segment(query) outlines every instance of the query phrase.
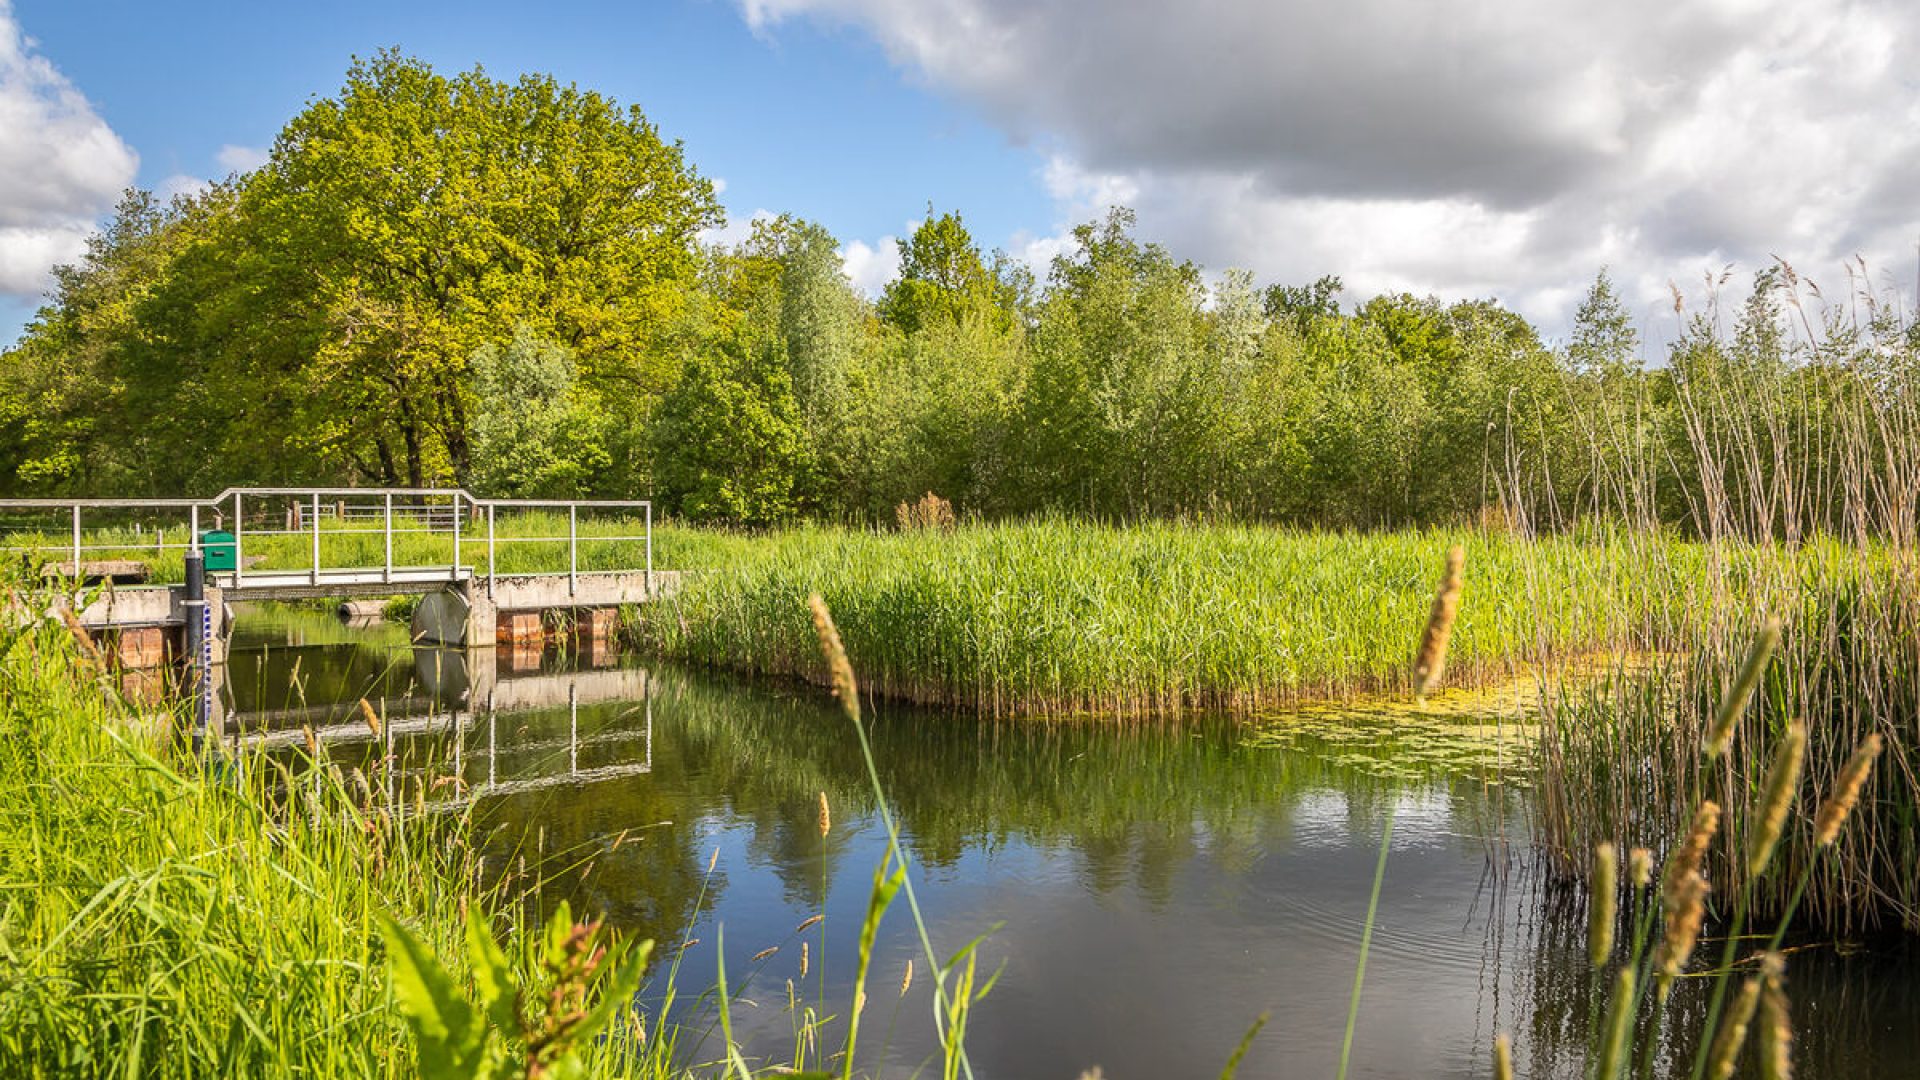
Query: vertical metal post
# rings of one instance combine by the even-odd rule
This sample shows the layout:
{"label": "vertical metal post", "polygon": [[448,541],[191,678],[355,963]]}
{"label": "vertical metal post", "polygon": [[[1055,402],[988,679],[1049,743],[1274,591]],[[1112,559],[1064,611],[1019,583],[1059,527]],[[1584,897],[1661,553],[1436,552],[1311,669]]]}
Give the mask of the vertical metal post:
{"label": "vertical metal post", "polygon": [[569,774],[578,774],[578,685],[570,682],[569,689],[570,727],[569,744]]}
{"label": "vertical metal post", "polygon": [[383,581],[391,583],[393,570],[393,546],[392,542],[393,508],[393,500],[391,491],[384,493],[383,533],[384,559],[383,564]]}
{"label": "vertical metal post", "polygon": [[487,543],[488,561],[488,593],[490,599],[493,595],[496,569],[495,556],[495,507],[489,503],[486,510],[488,537]]}
{"label": "vertical metal post", "polygon": [[72,509],[72,575],[77,585],[82,579],[81,557],[82,551],[81,506],[76,503]]}
{"label": "vertical metal post", "polygon": [[569,532],[568,536],[569,548],[569,597],[574,596],[577,591],[577,505],[569,503]]}
{"label": "vertical metal post", "polygon": [[651,504],[649,500],[645,507],[646,531],[645,547],[646,551],[646,560],[645,565],[646,573],[645,580],[646,594],[651,600],[654,590],[653,562],[652,521]]}
{"label": "vertical metal post", "polygon": [[184,651],[188,659],[189,690],[194,704],[193,744],[196,752],[203,752],[208,738],[211,714],[211,618],[204,591],[204,562],[196,543],[185,559],[185,585],[182,603],[184,622]]}
{"label": "vertical metal post", "polygon": [[237,590],[242,583],[245,562],[242,546],[243,521],[242,516],[243,505],[241,493],[236,492],[234,496],[234,507],[235,521],[233,530],[234,568],[234,585]]}
{"label": "vertical metal post", "polygon": [[199,554],[201,550],[199,533],[200,534],[198,510],[200,506],[196,504],[190,507],[190,525],[189,552]]}
{"label": "vertical metal post", "polygon": [[321,544],[319,502],[319,495],[316,491],[312,497],[311,507],[312,527],[312,566],[310,578],[312,584],[318,586],[320,579],[321,557]]}
{"label": "vertical metal post", "polygon": [[456,493],[452,498],[453,549],[451,579],[457,581],[459,577],[461,546],[461,531],[463,510],[461,504],[461,496]]}

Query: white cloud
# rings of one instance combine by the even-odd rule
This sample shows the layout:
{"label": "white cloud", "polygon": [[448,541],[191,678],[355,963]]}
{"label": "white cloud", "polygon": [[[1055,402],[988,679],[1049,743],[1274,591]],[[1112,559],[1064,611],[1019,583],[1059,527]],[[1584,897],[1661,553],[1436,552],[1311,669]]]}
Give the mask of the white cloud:
{"label": "white cloud", "polygon": [[1092,6],[1060,0],[737,0],[756,31],[803,16],[863,27],[903,69],[976,108],[1006,132],[1047,155],[1041,178],[1067,225],[1118,201],[1137,208],[1142,232],[1209,266],[1246,265],[1264,278],[1299,282],[1338,272],[1358,294],[1401,288],[1450,296],[1494,295],[1551,326],[1563,323],[1582,288],[1603,263],[1649,311],[1659,308],[1669,276],[1688,281],[1731,260],[1757,269],[1777,253],[1816,277],[1833,277],[1856,252],[1878,267],[1907,266],[1920,223],[1911,194],[1920,181],[1920,91],[1905,59],[1920,52],[1920,7],[1896,0],[1813,5],[1782,0],[1622,0],[1479,0],[1438,6],[1419,0],[1350,0],[1335,7],[1254,0],[1152,1]]}
{"label": "white cloud", "polygon": [[0,0],[0,293],[33,296],[47,288],[51,266],[80,256],[98,215],[112,205],[121,190],[133,181],[138,157],[93,110],[86,98],[34,49],[35,43],[24,35],[7,0]]}
{"label": "white cloud", "polygon": [[899,274],[900,258],[895,236],[885,236],[872,246],[858,239],[846,243],[839,252],[845,273],[856,289],[870,298],[877,298]]}
{"label": "white cloud", "polygon": [[730,214],[722,225],[703,230],[698,238],[702,243],[730,247],[743,243],[751,237],[755,222],[773,221],[777,216],[772,211],[762,208],[757,208],[743,218]]}
{"label": "white cloud", "polygon": [[251,172],[266,164],[270,156],[269,151],[263,148],[227,144],[222,146],[216,155],[216,161],[221,169],[227,174]]}

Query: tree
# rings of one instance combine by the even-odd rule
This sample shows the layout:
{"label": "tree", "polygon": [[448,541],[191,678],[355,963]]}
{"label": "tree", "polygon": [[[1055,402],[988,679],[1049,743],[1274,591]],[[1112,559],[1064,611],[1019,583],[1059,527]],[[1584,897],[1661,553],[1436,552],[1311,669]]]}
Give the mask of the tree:
{"label": "tree", "polygon": [[990,269],[959,215],[951,212],[935,216],[930,205],[927,217],[907,239],[896,241],[900,257],[900,275],[886,287],[878,306],[882,318],[909,335],[937,325],[955,325],[972,318],[988,321],[996,330],[1007,331],[1015,322],[1019,283],[1003,262]]}
{"label": "tree", "polygon": [[591,488],[594,478],[611,463],[605,439],[597,429],[602,414],[596,402],[583,399],[577,392],[573,357],[569,351],[522,328],[507,346],[488,345],[476,351],[472,361],[474,406],[471,427],[475,460],[472,481],[486,495],[521,497],[574,497]]}
{"label": "tree", "polygon": [[525,76],[511,84],[489,79],[480,68],[449,79],[418,61],[387,51],[354,64],[339,95],[312,103],[283,130],[264,169],[246,182],[242,209],[261,257],[259,293],[298,315],[289,331],[310,346],[286,374],[326,408],[381,401],[371,423],[341,433],[346,443],[373,441],[379,462],[396,461],[408,484],[466,477],[474,463],[468,428],[470,359],[482,345],[509,339],[522,326],[573,351],[583,385],[608,391],[608,401],[636,401],[663,390],[674,374],[658,336],[683,310],[695,271],[695,236],[719,218],[713,190],[639,112],[544,76]]}
{"label": "tree", "polygon": [[652,434],[656,484],[667,507],[696,520],[766,526],[798,515],[808,470],[807,445],[790,377],[774,350],[742,333],[688,361],[677,385],[662,399]]}
{"label": "tree", "polygon": [[1567,353],[1568,362],[1575,372],[1586,374],[1623,371],[1633,364],[1639,341],[1631,319],[1616,291],[1606,269],[1602,267],[1577,310]]}

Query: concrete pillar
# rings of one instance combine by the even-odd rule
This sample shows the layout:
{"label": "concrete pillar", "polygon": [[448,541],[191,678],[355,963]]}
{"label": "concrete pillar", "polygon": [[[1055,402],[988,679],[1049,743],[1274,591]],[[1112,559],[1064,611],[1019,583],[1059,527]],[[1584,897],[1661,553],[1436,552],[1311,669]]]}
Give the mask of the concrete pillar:
{"label": "concrete pillar", "polygon": [[470,580],[463,586],[468,606],[468,630],[465,640],[471,648],[491,648],[496,644],[498,629],[498,611],[489,592],[482,583]]}

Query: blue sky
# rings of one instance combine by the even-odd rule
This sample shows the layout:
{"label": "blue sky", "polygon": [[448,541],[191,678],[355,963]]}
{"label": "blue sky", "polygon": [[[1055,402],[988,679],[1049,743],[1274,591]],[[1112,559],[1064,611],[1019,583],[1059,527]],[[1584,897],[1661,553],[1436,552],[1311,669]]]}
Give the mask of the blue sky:
{"label": "blue sky", "polygon": [[[668,137],[682,139],[698,170],[725,183],[722,200],[737,219],[761,209],[813,217],[843,239],[875,248],[924,215],[927,204],[961,209],[987,246],[1054,229],[1053,206],[1040,181],[1044,161],[960,105],[944,100],[892,67],[874,41],[852,29],[800,22],[755,32],[737,7],[719,0],[576,4],[548,13],[521,3],[137,4],[58,0],[15,0],[14,15],[26,36],[139,156],[137,184],[153,189],[224,173],[223,148],[263,149],[308,99],[336,91],[351,57],[394,45],[448,71],[481,64],[497,77],[538,70],[641,106]],[[0,339],[11,340],[34,304],[17,294],[0,314]]]}
{"label": "blue sky", "polygon": [[663,0],[651,3],[108,3],[91,0],[0,0],[0,342],[16,333],[56,261],[73,258],[123,183],[174,189],[248,162],[309,98],[334,92],[351,57],[392,45],[450,71],[480,63],[498,77],[539,70],[639,105],[714,179],[737,219],[761,210],[810,216],[841,237],[849,278],[871,292],[892,272],[891,244],[929,205],[962,211],[983,246],[1002,248],[1042,270],[1072,227],[1122,203],[1137,210],[1139,233],[1216,272],[1245,267],[1263,284],[1341,275],[1349,304],[1388,290],[1504,302],[1558,338],[1598,269],[1608,267],[1654,345],[1672,333],[1676,287],[1692,311],[1736,306],[1754,272],[1781,258],[1845,306],[1862,285],[1911,311],[1920,225],[1920,68],[1920,7],[1909,0],[1612,0],[1088,0]]}

